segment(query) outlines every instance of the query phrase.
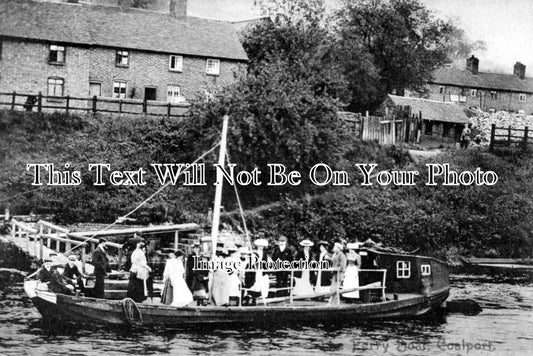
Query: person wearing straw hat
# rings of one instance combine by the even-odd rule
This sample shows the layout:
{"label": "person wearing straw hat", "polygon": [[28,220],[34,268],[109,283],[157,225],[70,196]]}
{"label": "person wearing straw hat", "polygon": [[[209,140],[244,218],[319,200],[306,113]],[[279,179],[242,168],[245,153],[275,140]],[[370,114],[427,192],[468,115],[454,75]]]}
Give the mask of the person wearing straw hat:
{"label": "person wearing straw hat", "polygon": [[107,255],[105,251],[105,245],[107,241],[105,238],[100,238],[97,247],[92,255],[91,261],[94,267],[95,283],[94,290],[93,288],[92,296],[96,298],[104,298],[105,292],[104,287],[105,277],[109,268],[109,261]]}
{"label": "person wearing straw hat", "polygon": [[64,278],[65,264],[61,263],[56,263],[51,267],[55,268],[48,286],[49,290],[55,293],[64,294],[68,295],[73,294],[74,290],[75,289],[73,285],[67,283]]}
{"label": "person wearing straw hat", "polygon": [[326,261],[331,261],[331,255],[328,251],[329,247],[329,243],[323,240],[318,242],[319,250],[318,262],[319,264],[319,269],[317,273],[317,277],[315,289],[315,293],[324,293],[330,291],[331,279],[331,272],[322,269],[322,264]]}
{"label": "person wearing straw hat", "polygon": [[166,282],[170,281],[172,288],[172,300],[170,306],[181,307],[185,306],[193,301],[193,296],[184,279],[185,269],[183,262],[184,251],[178,249],[177,251],[170,253],[165,265],[165,269],[163,273],[163,277]]}
{"label": "person wearing straw hat", "polygon": [[[241,296],[241,279],[239,275],[240,271],[236,269],[232,269],[229,273],[228,278],[228,283],[229,305],[239,305],[239,301]],[[229,254],[227,260],[230,265],[237,267],[240,262],[240,254],[239,249],[236,244],[229,242],[226,247]]]}
{"label": "person wearing straw hat", "polygon": [[248,294],[251,296],[251,305],[254,306],[256,305],[256,300],[260,295],[264,300],[267,298],[269,290],[269,278],[268,274],[263,271],[264,264],[269,261],[269,257],[264,249],[268,246],[268,240],[260,238],[254,241],[254,245],[256,246],[256,249],[253,253],[251,259],[251,269],[256,269],[254,284],[251,286]]}
{"label": "person wearing straw hat", "polygon": [[[336,292],[340,289],[342,280],[343,280],[347,262],[346,261],[346,257],[343,252],[344,246],[339,242],[335,242],[333,249],[333,255],[331,259],[331,268],[336,269],[333,273],[331,287],[331,292]],[[332,294],[329,301],[331,303],[338,301],[336,298],[336,294]]]}
{"label": "person wearing straw hat", "polygon": [[[359,286],[358,270],[360,267],[361,262],[360,257],[355,251],[358,247],[358,243],[348,243],[347,246],[348,252],[346,255],[347,265],[344,277],[343,286],[343,290],[358,288]],[[359,291],[358,290],[342,294],[343,297],[351,300],[359,298]]]}
{"label": "person wearing straw hat", "polygon": [[[316,281],[316,273],[311,271],[307,267],[301,271],[294,272],[295,282],[293,293],[296,296],[313,294],[313,286]],[[297,261],[301,264],[305,263],[307,266],[312,261],[316,261],[315,256],[311,252],[311,247],[314,246],[314,243],[307,239],[300,242],[302,249],[298,251],[295,257],[295,261]]]}

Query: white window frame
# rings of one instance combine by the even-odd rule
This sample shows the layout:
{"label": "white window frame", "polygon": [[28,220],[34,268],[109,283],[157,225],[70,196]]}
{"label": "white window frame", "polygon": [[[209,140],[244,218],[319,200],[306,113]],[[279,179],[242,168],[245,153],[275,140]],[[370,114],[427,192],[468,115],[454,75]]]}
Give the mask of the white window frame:
{"label": "white window frame", "polygon": [[[169,58],[169,71],[182,72],[183,68],[183,56],[177,55],[170,55]],[[172,66],[173,62],[173,58],[174,60],[174,67]]]}
{"label": "white window frame", "polygon": [[[186,101],[182,94],[181,86],[177,85],[167,85],[167,103],[175,104],[182,103]],[[170,92],[175,93],[177,90],[178,95],[169,95]]]}
{"label": "white window frame", "polygon": [[[65,46],[53,44],[51,44],[49,48],[49,63],[58,64],[64,64],[66,59],[66,50]],[[56,60],[52,60],[51,58],[52,52],[57,52],[56,55]]]}
{"label": "white window frame", "polygon": [[476,97],[477,95],[477,89],[471,89],[470,92],[470,96],[472,97]]}
{"label": "white window frame", "polygon": [[[129,67],[130,57],[130,52],[127,50],[123,50],[117,49],[115,53],[115,65],[119,67]],[[120,57],[120,62],[119,59],[119,55]]]}
{"label": "white window frame", "polygon": [[[64,93],[64,88],[65,82],[64,78],[56,77],[49,77],[47,80],[47,96],[56,97],[63,97]],[[60,88],[61,93],[57,93],[57,88]],[[52,89],[53,92],[50,91],[51,87]]]}
{"label": "white window frame", "polygon": [[498,93],[495,91],[490,91],[491,99],[492,100],[498,100]]}
{"label": "white window frame", "polygon": [[[112,97],[114,98],[125,99],[127,95],[127,82],[125,81],[114,81],[113,84],[113,90]],[[117,93],[115,90],[115,88],[119,88],[119,92]],[[122,92],[121,88],[124,88],[124,91]]]}
{"label": "white window frame", "polygon": [[206,62],[206,74],[211,75],[219,75],[220,73],[220,60],[216,59],[207,59]]}
{"label": "white window frame", "polygon": [[427,264],[422,264],[421,267],[421,274],[422,276],[426,276],[431,275],[431,265]]}
{"label": "white window frame", "polygon": [[397,261],[396,266],[396,277],[399,278],[410,278],[410,261]]}
{"label": "white window frame", "polygon": [[519,102],[525,102],[526,100],[526,94],[524,93],[520,93],[519,96]]}

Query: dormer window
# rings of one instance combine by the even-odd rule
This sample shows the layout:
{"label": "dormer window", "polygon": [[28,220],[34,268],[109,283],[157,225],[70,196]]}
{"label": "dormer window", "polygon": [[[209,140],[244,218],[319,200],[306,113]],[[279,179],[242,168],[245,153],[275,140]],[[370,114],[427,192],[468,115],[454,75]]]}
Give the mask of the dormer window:
{"label": "dormer window", "polygon": [[525,102],[526,100],[526,94],[522,93],[520,93],[519,96],[519,101],[521,102]]}
{"label": "dormer window", "polygon": [[50,45],[49,58],[49,63],[52,64],[64,64],[65,62],[65,48],[64,46],[56,45]]}
{"label": "dormer window", "polygon": [[210,75],[219,75],[220,69],[220,61],[215,59],[207,59],[206,69],[206,73]]}
{"label": "dormer window", "polygon": [[121,67],[128,67],[129,65],[129,51],[121,50],[117,50],[116,53],[116,66]]}

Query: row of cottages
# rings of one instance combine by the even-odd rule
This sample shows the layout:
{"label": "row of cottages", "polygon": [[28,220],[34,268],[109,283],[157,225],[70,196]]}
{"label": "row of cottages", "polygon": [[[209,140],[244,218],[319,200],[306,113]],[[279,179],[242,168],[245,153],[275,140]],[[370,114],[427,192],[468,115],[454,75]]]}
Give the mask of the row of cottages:
{"label": "row of cottages", "polygon": [[526,114],[533,114],[533,78],[526,77],[526,66],[519,62],[514,65],[512,74],[503,74],[479,72],[479,59],[472,56],[466,60],[466,69],[460,69],[449,67],[440,68],[434,74],[434,78],[427,84],[430,94],[429,98],[436,101],[455,102],[466,107],[478,108],[487,112],[492,110],[497,111],[501,110]]}
{"label": "row of cottages", "polygon": [[432,141],[452,143],[459,141],[460,135],[465,124],[469,124],[470,122],[462,107],[452,102],[446,102],[410,97],[398,96],[389,94],[378,110],[382,115],[387,107],[389,113],[393,113],[397,110],[406,107],[410,107],[411,113],[422,119],[422,125],[420,129],[420,140],[422,143]]}
{"label": "row of cottages", "polygon": [[108,6],[72,0],[59,2],[20,0],[1,0],[0,5],[0,92],[16,92],[57,96],[73,96],[80,97],[97,96],[128,99],[142,99],[178,103],[193,99],[199,94],[209,93],[236,80],[240,75],[244,74],[248,58],[231,23],[186,16],[187,0],[171,0],[169,10],[164,13],[116,6]]}

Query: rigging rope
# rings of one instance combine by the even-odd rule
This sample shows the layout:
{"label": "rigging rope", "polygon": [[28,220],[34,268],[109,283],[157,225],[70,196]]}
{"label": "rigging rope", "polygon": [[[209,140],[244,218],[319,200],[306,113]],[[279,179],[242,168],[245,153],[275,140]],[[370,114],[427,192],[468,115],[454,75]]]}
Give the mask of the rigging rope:
{"label": "rigging rope", "polygon": [[[243,227],[245,231],[247,246],[252,251],[252,247],[250,238],[245,219],[244,212],[238,192],[236,184],[233,184],[239,208],[240,214],[242,219]],[[227,150],[226,152],[226,156],[227,164],[229,165],[230,163],[229,154]]]}
{"label": "rigging rope", "polygon": [[[132,210],[125,215],[121,217],[111,224],[105,227],[102,231],[105,231],[117,224],[121,219],[125,219],[143,206],[152,199],[163,190],[167,187],[173,183],[169,181]],[[204,153],[199,157],[191,164],[181,171],[179,173],[176,179],[183,173],[190,169],[195,163],[197,163],[219,146],[220,142]],[[72,251],[82,245],[96,236],[96,234],[94,234],[68,250],[63,253],[66,254],[71,251]]]}

